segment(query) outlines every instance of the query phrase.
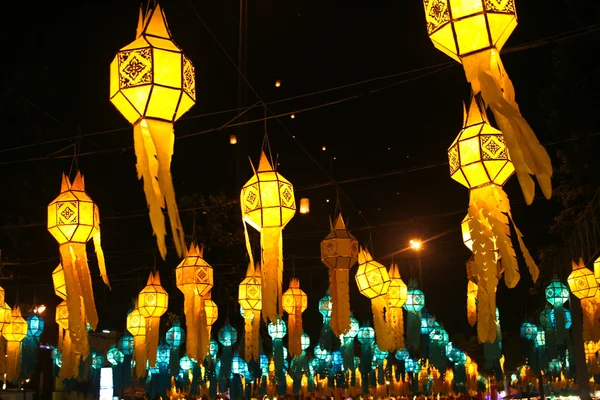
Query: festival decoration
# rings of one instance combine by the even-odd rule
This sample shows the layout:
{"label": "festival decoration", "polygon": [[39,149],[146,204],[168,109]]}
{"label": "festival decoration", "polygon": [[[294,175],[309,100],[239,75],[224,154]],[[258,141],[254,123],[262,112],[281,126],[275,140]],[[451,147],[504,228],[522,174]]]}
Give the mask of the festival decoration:
{"label": "festival decoration", "polygon": [[252,360],[258,361],[260,341],[260,316],[262,307],[261,272],[259,263],[255,266],[250,262],[246,274],[246,276],[239,285],[238,294],[238,301],[242,310],[245,323],[245,333],[244,337],[245,343],[245,347],[244,354],[246,361],[250,362]]}
{"label": "festival decoration", "polygon": [[475,325],[477,321],[477,303],[478,285],[470,279],[467,285],[467,313],[468,321],[471,326]]}
{"label": "festival decoration", "polygon": [[137,306],[127,315],[126,328],[133,337],[134,347],[133,355],[134,355],[136,377],[140,378],[143,376],[146,370],[147,356],[147,330],[146,319],[138,307]]}
{"label": "festival decoration", "polygon": [[390,335],[387,329],[384,317],[384,310],[388,305],[386,296],[388,292],[390,284],[390,278],[387,269],[381,264],[373,260],[371,255],[365,248],[360,248],[358,256],[359,265],[355,277],[356,282],[360,293],[371,300],[372,312],[374,320],[375,329],[377,344],[380,349],[387,351],[391,346],[390,339]]}
{"label": "festival decoration", "polygon": [[146,331],[147,360],[151,366],[155,366],[159,337],[159,333],[160,317],[166,312],[168,305],[168,294],[161,285],[159,273],[158,271],[150,273],[146,286],[139,293],[137,302],[137,306],[145,321]]}
{"label": "festival decoration", "polygon": [[500,58],[500,51],[517,24],[515,1],[477,0],[467,2],[456,0],[423,0],[428,34],[435,47],[459,62],[463,65],[467,80],[471,84],[474,95],[480,94],[486,106],[490,108],[500,129],[503,133],[506,144],[502,143],[502,147],[506,147],[510,155],[527,204],[532,204],[535,191],[535,185],[530,175],[535,176],[546,198],[550,199],[552,191],[551,182],[552,168],[549,156],[531,128],[520,112],[519,107],[515,100],[515,91]]}
{"label": "festival decoration", "polygon": [[331,231],[321,243],[321,260],[329,269],[329,293],[332,299],[332,312],[330,320],[331,328],[335,335],[339,336],[346,333],[350,327],[349,271],[357,262],[359,246],[358,241],[347,229],[341,214],[339,213],[334,226],[330,221]]}
{"label": "festival decoration", "polygon": [[420,314],[425,305],[425,297],[422,291],[418,288],[415,280],[410,280],[408,286],[408,292],[407,299],[403,306],[407,313],[406,346],[416,349],[420,347],[421,321],[421,316]]}
{"label": "festival decoration", "polygon": [[227,380],[230,376],[232,367],[233,354],[232,345],[237,342],[237,330],[231,326],[227,320],[225,324],[218,332],[218,339],[223,348],[219,361],[220,361],[220,366],[218,374],[219,384],[219,388],[222,392],[227,390]]}
{"label": "festival decoration", "polygon": [[404,340],[404,319],[402,307],[405,303],[408,297],[408,287],[401,278],[397,264],[391,264],[389,273],[390,279],[390,284],[387,297],[388,297],[388,313],[386,317],[386,321],[388,325],[388,331],[390,335],[390,342],[391,346],[388,350],[397,350],[405,347]]}
{"label": "festival decoration", "polygon": [[187,333],[186,346],[187,355],[195,359],[202,359],[207,355],[209,343],[208,331],[206,321],[205,302],[203,297],[210,292],[214,285],[213,268],[203,259],[203,248],[192,242],[186,256],[176,269],[176,283],[178,288],[184,295],[184,312],[186,316]]}
{"label": "festival decoration", "polygon": [[252,165],[254,174],[241,189],[240,202],[244,225],[244,229],[247,248],[251,263],[253,263],[252,251],[247,230],[247,225],[251,226],[259,232],[261,239],[262,299],[263,307],[262,312],[264,320],[276,321],[278,315],[282,315],[282,307],[281,303],[283,266],[282,231],[294,215],[296,210],[295,198],[292,184],[274,169],[262,150],[257,171]]}
{"label": "festival decoration", "polygon": [[580,299],[583,316],[583,337],[584,341],[593,341],[595,342],[600,340],[600,325],[596,316],[597,310],[600,306],[596,304],[595,298],[600,291],[598,283],[595,278],[594,274],[590,269],[586,268],[583,260],[581,257],[578,263],[572,262],[572,271],[567,280],[571,293],[579,299]]}
{"label": "festival decoration", "polygon": [[343,365],[346,370],[353,370],[354,354],[354,342],[355,338],[358,334],[360,327],[358,322],[355,318],[351,316],[350,319],[350,329],[344,334],[340,334],[341,348],[341,352],[343,359]]}
{"label": "festival decoration", "polygon": [[[508,198],[502,187],[512,174],[514,170],[502,133],[491,126],[478,97],[473,96],[468,112],[464,108],[464,117],[463,128],[448,150],[451,177],[471,190],[467,223],[473,256],[470,273],[476,278],[477,286],[478,339],[482,342],[494,343],[497,328],[494,319],[496,304],[496,293],[499,271],[498,259],[502,258],[505,284],[512,289],[518,282],[520,278],[516,256],[510,237],[509,219],[513,224],[522,253],[535,283],[539,274],[539,270],[522,241],[522,235],[516,226],[512,217]],[[463,228],[463,239],[465,236],[465,228]]]}
{"label": "festival decoration", "polygon": [[[209,293],[204,296],[204,302],[205,308],[208,337],[209,338],[211,337],[211,333],[212,327],[218,318],[218,308],[215,302],[211,298],[211,293]],[[209,343],[209,349],[210,347],[210,341]]]}
{"label": "festival decoration", "polygon": [[25,319],[21,315],[21,310],[17,305],[12,311],[12,318],[9,322],[5,324],[2,330],[2,335],[7,342],[6,359],[6,380],[12,382],[19,378],[21,363],[21,343],[26,336],[28,329],[28,325]]}
{"label": "festival decoration", "polygon": [[21,343],[21,376],[25,376],[28,377],[36,371],[38,351],[41,336],[43,332],[45,323],[41,315],[37,313],[32,313],[26,319],[27,325],[28,327],[26,336]]}
{"label": "festival decoration", "polygon": [[285,394],[286,386],[285,357],[283,343],[282,339],[284,338],[288,330],[284,320],[278,319],[268,323],[267,328],[268,334],[272,339],[273,355],[275,371],[275,375],[277,382],[277,391],[279,395]]}
{"label": "festival decoration", "polygon": [[307,296],[305,292],[301,290],[299,280],[293,277],[290,281],[289,287],[283,295],[282,300],[283,309],[288,315],[288,321],[287,325],[288,329],[288,344],[290,352],[292,356],[299,356],[302,354],[301,339],[303,333],[302,318],[302,313],[306,310],[308,303]]}
{"label": "festival decoration", "polygon": [[330,323],[332,312],[333,307],[332,300],[329,294],[329,290],[328,289],[325,296],[319,300],[318,307],[319,305],[319,312],[322,316],[323,320],[323,323],[319,339],[319,344],[323,347],[331,350],[334,346],[335,336],[331,329]]}
{"label": "festival decoration", "polygon": [[157,1],[153,7],[144,15],[140,12],[136,37],[133,42],[119,50],[110,67],[110,100],[117,109],[133,126],[138,178],[144,180],[144,190],[149,210],[150,219],[161,256],[165,259],[166,253],[165,237],[166,231],[162,209],[167,208],[172,232],[177,254],[182,257],[185,251],[184,235],[177,207],[170,169],[174,145],[174,135],[173,124],[195,104],[196,95],[194,66],[174,42],[163,11]]}
{"label": "festival decoration", "polygon": [[364,326],[359,329],[357,337],[359,342],[361,345],[361,353],[359,366],[359,370],[361,375],[362,391],[365,394],[369,393],[369,387],[370,377],[374,375],[374,371],[372,365],[373,356],[376,333],[372,327],[368,326]]}
{"label": "festival decoration", "polygon": [[65,296],[69,312],[69,332],[72,345],[71,350],[77,358],[85,359],[90,352],[86,328],[86,322],[95,330],[98,322],[91,277],[86,254],[86,243],[93,238],[100,273],[105,284],[110,287],[106,271],[104,255],[101,245],[100,225],[98,208],[85,191],[84,178],[78,171],[74,181],[70,182],[68,177],[63,174],[60,195],[49,204],[47,226],[48,230],[59,244],[63,282],[55,281],[55,291],[60,297]]}
{"label": "festival decoration", "polygon": [[[171,327],[166,334],[166,341],[169,346],[169,359],[170,367],[171,371],[177,371],[177,363],[180,358],[180,348],[186,339],[186,335],[184,329],[181,327],[179,319],[175,319]],[[186,349],[187,351],[187,344]]]}

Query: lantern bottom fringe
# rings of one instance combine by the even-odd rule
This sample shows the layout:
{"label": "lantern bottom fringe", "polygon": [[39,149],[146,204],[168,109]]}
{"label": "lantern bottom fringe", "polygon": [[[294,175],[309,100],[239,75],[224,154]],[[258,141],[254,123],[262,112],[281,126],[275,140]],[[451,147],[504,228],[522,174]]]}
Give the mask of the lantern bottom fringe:
{"label": "lantern bottom fringe", "polygon": [[333,269],[330,269],[329,277],[330,281],[330,294],[332,301],[332,310],[330,323],[332,330],[336,336],[347,333],[351,326],[350,320],[351,314],[350,310],[349,287],[349,269],[344,269],[337,268]]}
{"label": "lantern bottom fringe", "polygon": [[386,322],[384,316],[384,311],[387,305],[386,301],[385,296],[379,296],[371,299],[372,312],[374,321],[374,326],[376,337],[376,343],[380,350],[385,351],[389,351],[390,347],[390,335],[386,326]]}

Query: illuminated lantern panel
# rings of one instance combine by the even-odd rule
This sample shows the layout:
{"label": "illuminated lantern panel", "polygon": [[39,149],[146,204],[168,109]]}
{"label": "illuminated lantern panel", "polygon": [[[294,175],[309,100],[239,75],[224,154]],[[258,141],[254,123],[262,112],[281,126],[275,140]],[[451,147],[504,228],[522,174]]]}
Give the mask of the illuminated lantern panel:
{"label": "illuminated lantern panel", "polygon": [[207,324],[208,326],[212,326],[217,319],[218,317],[218,308],[212,299],[205,299],[205,311],[207,320]]}
{"label": "illuminated lantern panel", "polygon": [[[514,168],[501,132],[491,126],[488,121],[485,113],[477,98],[473,98],[468,112],[464,111],[464,121],[463,128],[448,150],[450,172],[451,178],[471,189],[494,183],[502,187],[514,172]],[[463,238],[466,232],[463,227]],[[468,248],[470,246],[465,242]]]}
{"label": "illuminated lantern panel", "polygon": [[229,139],[229,143],[233,145],[237,144],[237,136],[235,135],[230,135]]}
{"label": "illuminated lantern panel", "polygon": [[454,59],[460,62],[460,58],[477,52],[494,48],[500,50],[517,25],[516,9],[513,0],[504,1],[494,0],[474,0],[470,1],[458,0],[423,0],[428,33],[435,47]]}
{"label": "illuminated lantern panel", "polygon": [[358,337],[358,341],[363,345],[371,345],[374,343],[375,339],[375,331],[372,327],[368,326],[365,326],[360,328],[357,337]]}
{"label": "illuminated lantern panel", "polygon": [[180,325],[180,321],[175,320],[171,328],[167,331],[166,336],[166,342],[171,346],[176,347],[180,347],[185,340],[185,332]]}
{"label": "illuminated lantern panel", "polygon": [[573,269],[568,278],[568,283],[573,295],[580,299],[594,298],[598,290],[598,284],[592,271],[585,267],[582,259],[580,259],[579,264],[572,262]]}
{"label": "illuminated lantern panel", "polygon": [[67,298],[65,278],[63,269],[62,264],[59,264],[55,270],[53,271],[52,276],[55,294],[59,297],[64,300]]}
{"label": "illuminated lantern panel", "polygon": [[219,342],[224,346],[232,346],[237,340],[237,330],[230,325],[228,324],[219,330],[218,335]]}
{"label": "illuminated lantern panel", "polygon": [[421,314],[421,334],[424,335],[429,335],[433,330],[434,329],[436,320],[435,319],[431,314],[426,311],[422,311]]}
{"label": "illuminated lantern panel", "polygon": [[299,287],[299,280],[292,278],[288,290],[283,294],[282,298],[283,310],[289,314],[295,314],[297,309],[302,313],[306,310],[308,304],[307,296],[305,292]]}
{"label": "illuminated lantern panel", "polygon": [[359,258],[364,258],[359,261],[359,265],[355,277],[358,288],[361,294],[370,299],[373,299],[388,293],[390,283],[390,279],[388,271],[381,263],[374,261],[366,251],[361,251],[359,254]]}
{"label": "illuminated lantern panel", "polygon": [[267,327],[268,330],[268,334],[274,339],[283,339],[283,338],[287,333],[287,327],[284,321],[280,319],[277,319],[275,323],[271,322],[270,321]]}
{"label": "illuminated lantern panel", "polygon": [[425,296],[422,291],[417,288],[409,287],[407,300],[403,307],[409,312],[416,313],[420,312],[423,308],[425,304]]}
{"label": "illuminated lantern panel", "polygon": [[118,349],[125,355],[130,355],[133,353],[134,345],[134,339],[132,335],[128,332],[126,332],[119,340],[118,345]]}
{"label": "illuminated lantern panel", "polygon": [[354,317],[350,317],[350,329],[344,334],[340,335],[340,338],[346,339],[346,338],[350,339],[354,339],[358,334],[360,327],[358,322]]}
{"label": "illuminated lantern panel", "polygon": [[27,336],[32,337],[39,338],[43,332],[44,328],[44,320],[40,316],[36,314],[32,314],[26,319],[28,326]]}
{"label": "illuminated lantern panel", "polygon": [[309,346],[310,348],[310,338],[308,334],[304,333],[303,333],[301,337],[301,342],[302,350],[306,350]]}
{"label": "illuminated lantern panel", "polygon": [[537,334],[537,328],[538,327],[533,324],[528,322],[524,322],[521,326],[520,330],[520,334],[522,338],[529,340],[533,340],[536,338]]}
{"label": "illuminated lantern panel", "polygon": [[68,316],[69,316],[68,310],[67,303],[66,301],[62,301],[56,308],[55,320],[59,326],[63,329],[68,329],[69,327],[69,320]]}
{"label": "illuminated lantern panel", "polygon": [[411,356],[410,355],[407,349],[405,348],[398,350],[395,356],[396,359],[402,361],[407,359]]}
{"label": "illuminated lantern panel", "polygon": [[545,308],[540,314],[539,318],[540,320],[540,324],[544,329],[549,330],[555,327],[555,322],[553,316],[553,309],[551,308]]}
{"label": "illuminated lantern panel", "polygon": [[555,279],[548,285],[545,291],[546,300],[553,306],[561,306],[569,299],[570,295],[568,288],[560,281]]}
{"label": "illuminated lantern panel", "polygon": [[147,285],[141,290],[138,296],[138,308],[139,310],[145,318],[157,318],[161,316],[166,312],[168,305],[168,295],[164,288],[161,285],[158,272],[150,274]]}
{"label": "illuminated lantern panel", "polygon": [[321,258],[323,263],[330,268],[350,269],[356,263],[358,259],[359,248],[358,241],[347,229],[341,214],[339,214],[334,225],[331,226],[331,231],[325,239],[321,243]]}
{"label": "illuminated lantern panel", "polygon": [[319,304],[319,312],[322,314],[323,318],[331,318],[332,308],[331,296],[327,295],[320,299]]}
{"label": "illuminated lantern panel", "polygon": [[130,312],[127,318],[127,323],[126,325],[127,329],[134,337],[139,336],[145,336],[146,332],[146,324],[144,316],[141,313],[137,308]]}

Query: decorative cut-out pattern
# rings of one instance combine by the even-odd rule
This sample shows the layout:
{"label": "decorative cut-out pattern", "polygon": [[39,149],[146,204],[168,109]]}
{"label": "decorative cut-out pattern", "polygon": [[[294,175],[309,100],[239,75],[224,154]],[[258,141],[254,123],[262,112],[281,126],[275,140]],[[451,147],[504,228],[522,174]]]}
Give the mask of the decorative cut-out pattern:
{"label": "decorative cut-out pattern", "polygon": [[447,0],[425,0],[425,9],[429,11],[426,12],[426,18],[428,33],[430,34],[444,24],[450,21],[450,16],[447,3]]}
{"label": "decorative cut-out pattern", "polygon": [[506,146],[503,139],[501,135],[482,135],[481,137],[482,155],[483,159],[487,160],[508,159],[506,150]]}
{"label": "decorative cut-out pattern", "polygon": [[485,0],[485,7],[486,11],[492,12],[513,13],[515,12],[514,0]]}
{"label": "decorative cut-out pattern", "polygon": [[118,53],[119,71],[119,82],[120,88],[125,88],[139,85],[152,83],[152,66],[153,62],[152,57],[152,52],[150,48],[143,49],[138,49],[129,51],[125,51]]}
{"label": "decorative cut-out pattern", "polygon": [[459,168],[460,167],[460,163],[458,151],[458,146],[454,146],[450,149],[449,154],[449,161],[450,171],[451,175],[455,173]]}
{"label": "decorative cut-out pattern", "polygon": [[195,99],[196,95],[195,82],[195,69],[193,65],[187,57],[184,57],[183,76],[183,87],[184,91],[194,99]]}

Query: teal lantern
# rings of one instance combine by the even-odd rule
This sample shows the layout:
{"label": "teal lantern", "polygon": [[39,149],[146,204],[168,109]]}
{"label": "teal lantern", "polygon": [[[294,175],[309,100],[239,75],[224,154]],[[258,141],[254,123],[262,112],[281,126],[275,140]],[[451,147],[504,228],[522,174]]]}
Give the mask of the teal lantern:
{"label": "teal lantern", "polygon": [[358,341],[363,345],[371,345],[374,343],[375,339],[375,332],[373,328],[369,326],[364,326],[359,329],[359,331],[357,337],[358,337]]}
{"label": "teal lantern", "polygon": [[284,346],[282,346],[283,358],[286,359],[288,358],[288,353],[289,355],[287,348]]}
{"label": "teal lantern", "polygon": [[453,346],[452,342],[448,342],[445,347],[445,354],[447,358],[453,350]]}
{"label": "teal lantern", "polygon": [[544,330],[538,328],[536,336],[534,340],[534,346],[535,348],[539,348],[545,346],[545,334]]}
{"label": "teal lantern", "polygon": [[180,347],[185,340],[185,331],[181,328],[179,320],[174,320],[171,328],[167,331],[166,336],[166,341],[170,347]]}
{"label": "teal lantern", "polygon": [[356,337],[359,331],[360,327],[358,322],[354,317],[350,317],[350,326],[349,330],[345,334],[341,334],[340,337],[343,343],[347,338],[350,341]]}
{"label": "teal lantern", "polygon": [[44,320],[37,314],[33,314],[26,318],[28,329],[27,336],[35,338],[39,338],[44,330]]}
{"label": "teal lantern", "polygon": [[159,345],[157,351],[157,356],[156,361],[157,365],[159,364],[168,365],[170,361],[170,346],[166,344],[162,343],[164,344]]}
{"label": "teal lantern", "polygon": [[240,357],[238,353],[235,353],[232,359],[231,372],[233,374],[243,374],[245,368],[245,364],[244,360]]}
{"label": "teal lantern", "polygon": [[263,376],[267,376],[269,372],[269,361],[268,357],[264,354],[261,353],[259,356],[259,365]]}
{"label": "teal lantern", "polygon": [[553,319],[553,309],[548,307],[547,307],[541,312],[539,317],[541,326],[546,330],[550,330],[555,327],[553,326],[555,325]]}
{"label": "teal lantern", "polygon": [[435,326],[435,318],[431,314],[426,311],[422,310],[421,315],[421,334],[424,335],[429,335],[434,328]]}
{"label": "teal lantern", "polygon": [[456,348],[454,348],[448,356],[449,360],[457,365],[463,365],[467,362],[466,354],[460,350]]}
{"label": "teal lantern", "polygon": [[191,359],[187,356],[183,356],[180,360],[179,365],[181,369],[181,370],[186,371],[190,370],[192,367],[192,363]]}
{"label": "teal lantern", "polygon": [[556,375],[558,375],[562,369],[562,362],[558,359],[554,359],[549,362],[549,364],[550,370]]}
{"label": "teal lantern", "polygon": [[[563,308],[564,317],[565,321],[565,325],[564,327],[565,329],[569,329],[571,327],[572,323],[572,316],[570,311],[566,309]],[[556,325],[555,310],[554,307],[551,312],[551,322],[553,327],[557,326]]]}
{"label": "teal lantern", "polygon": [[236,343],[237,339],[237,330],[227,323],[227,324],[220,329],[218,333],[218,338],[220,343],[224,346],[231,346]]}
{"label": "teal lantern", "polygon": [[304,333],[303,333],[301,337],[301,346],[302,350],[306,350],[310,345],[311,341],[310,342],[310,337],[308,334]]}
{"label": "teal lantern", "polygon": [[388,357],[389,353],[388,351],[383,351],[376,345],[375,345],[373,354],[375,359],[379,362],[382,362]]}
{"label": "teal lantern", "polygon": [[334,369],[338,369],[342,367],[343,363],[343,358],[340,351],[336,350],[331,353],[331,362]]}
{"label": "teal lantern", "polygon": [[268,333],[271,337],[273,339],[283,339],[287,333],[287,327],[284,321],[278,318],[277,318],[275,322],[276,323],[270,322],[269,323],[267,327]]}
{"label": "teal lantern", "polygon": [[95,353],[91,353],[93,354],[92,363],[92,367],[95,369],[101,369],[104,363],[104,358],[101,354]]}
{"label": "teal lantern", "polygon": [[51,357],[53,361],[59,368],[62,367],[62,355],[58,349],[59,348],[54,348],[51,352]]}
{"label": "teal lantern", "polygon": [[443,346],[447,344],[449,340],[449,336],[447,332],[441,326],[432,330],[430,334],[429,335],[431,341],[436,342]]}
{"label": "teal lantern", "polygon": [[396,353],[395,358],[400,361],[403,361],[409,358],[411,356],[406,348],[404,348],[399,350]]}
{"label": "teal lantern", "polygon": [[217,355],[219,348],[218,342],[213,339],[211,339],[209,345],[209,353],[213,358]]}
{"label": "teal lantern", "polygon": [[331,298],[328,294],[319,300],[319,312],[322,314],[323,318],[327,318],[328,320],[331,316],[332,310],[332,302]]}
{"label": "teal lantern", "polygon": [[124,356],[133,354],[134,346],[134,339],[132,335],[128,332],[127,332],[119,339],[118,344],[118,348],[119,350]]}
{"label": "teal lantern", "polygon": [[420,372],[420,363],[412,359],[409,358],[405,360],[405,371],[411,373],[416,373]]}
{"label": "teal lantern", "polygon": [[113,366],[117,366],[119,364],[123,363],[124,359],[124,354],[115,346],[111,346],[107,352],[106,357],[107,361]]}
{"label": "teal lantern", "polygon": [[537,327],[533,324],[528,322],[524,322],[521,326],[520,331],[520,335],[523,339],[530,340],[535,340],[535,339],[537,335]]}
{"label": "teal lantern", "polygon": [[328,350],[323,348],[319,345],[316,345],[313,350],[313,351],[315,358],[322,360],[324,360],[328,357],[326,356],[330,353],[327,351]]}
{"label": "teal lantern", "polygon": [[547,287],[545,291],[546,300],[554,307],[558,306],[562,306],[570,297],[570,293],[566,285],[565,286],[562,282],[555,278],[550,283]]}
{"label": "teal lantern", "polygon": [[218,376],[220,375],[221,361],[220,359],[216,361],[215,366],[215,372],[216,376]]}
{"label": "teal lantern", "polygon": [[403,306],[407,312],[415,313],[419,313],[423,308],[425,304],[425,296],[421,290],[416,287],[416,282],[408,288],[407,300]]}
{"label": "teal lantern", "polygon": [[[309,366],[312,370],[313,375],[315,371],[319,371],[321,367],[320,359],[319,358],[313,358],[310,362]],[[314,356],[316,357],[316,355]]]}

